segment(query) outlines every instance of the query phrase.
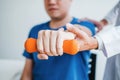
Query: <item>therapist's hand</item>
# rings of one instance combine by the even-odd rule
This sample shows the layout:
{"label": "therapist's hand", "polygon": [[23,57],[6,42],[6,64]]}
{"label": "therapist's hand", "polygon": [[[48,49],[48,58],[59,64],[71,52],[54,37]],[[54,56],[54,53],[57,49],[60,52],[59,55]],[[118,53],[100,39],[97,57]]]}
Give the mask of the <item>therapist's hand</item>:
{"label": "therapist's hand", "polygon": [[64,31],[64,29],[62,28],[57,31],[49,30],[45,30],[39,31],[38,35],[37,44],[37,48],[39,53],[38,56],[39,59],[48,59],[48,56],[56,56],[63,55],[63,41],[66,40],[70,40],[75,38],[75,35],[73,33]]}
{"label": "therapist's hand", "polygon": [[97,32],[101,31],[104,27],[104,26],[108,24],[106,20],[104,19],[100,21],[95,20],[88,18],[84,18],[79,21],[86,21],[87,20],[93,23],[93,25],[94,23],[98,30],[97,31]]}
{"label": "therapist's hand", "polygon": [[67,30],[75,34],[76,34],[76,39],[78,40],[79,44],[79,51],[89,50],[94,49],[96,49],[98,47],[98,43],[96,39],[94,37],[90,36],[85,32],[81,30],[77,27],[67,26]]}

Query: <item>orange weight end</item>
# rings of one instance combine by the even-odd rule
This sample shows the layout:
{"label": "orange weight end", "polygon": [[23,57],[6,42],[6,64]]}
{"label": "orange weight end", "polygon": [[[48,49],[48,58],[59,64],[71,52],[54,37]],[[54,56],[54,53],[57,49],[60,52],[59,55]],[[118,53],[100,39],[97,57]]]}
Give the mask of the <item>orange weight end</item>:
{"label": "orange weight end", "polygon": [[77,40],[65,40],[63,46],[63,51],[68,54],[74,55],[79,51],[78,44]]}
{"label": "orange weight end", "polygon": [[26,40],[25,45],[24,45],[27,52],[32,53],[37,51],[37,47],[36,43],[37,43],[36,39],[32,38],[30,38]]}

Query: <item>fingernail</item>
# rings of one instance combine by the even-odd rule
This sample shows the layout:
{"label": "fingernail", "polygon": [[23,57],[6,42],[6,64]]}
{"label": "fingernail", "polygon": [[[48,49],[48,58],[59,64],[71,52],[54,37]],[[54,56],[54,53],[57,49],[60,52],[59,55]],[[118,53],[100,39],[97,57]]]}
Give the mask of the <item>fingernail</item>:
{"label": "fingernail", "polygon": [[53,56],[53,54],[49,52],[50,53],[46,53],[50,56]]}

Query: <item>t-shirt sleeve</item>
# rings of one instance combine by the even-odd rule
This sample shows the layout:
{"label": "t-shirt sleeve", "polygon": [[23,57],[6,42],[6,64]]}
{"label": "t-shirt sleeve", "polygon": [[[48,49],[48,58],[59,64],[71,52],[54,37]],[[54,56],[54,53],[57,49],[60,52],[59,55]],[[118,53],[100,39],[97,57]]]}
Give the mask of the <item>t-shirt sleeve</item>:
{"label": "t-shirt sleeve", "polygon": [[32,54],[29,53],[25,50],[24,49],[23,56],[29,59],[33,59],[33,58]]}
{"label": "t-shirt sleeve", "polygon": [[[30,31],[28,37],[29,38],[36,38],[37,34],[36,36],[37,33],[34,33],[38,31],[35,30],[35,27],[33,27]],[[33,54],[31,53],[29,53],[25,50],[24,49],[23,56],[29,59],[33,59]]]}
{"label": "t-shirt sleeve", "polygon": [[84,21],[80,22],[80,25],[84,25],[82,26],[86,27],[92,32],[92,36],[95,35],[96,31],[95,30],[95,25],[91,22],[87,21]]}

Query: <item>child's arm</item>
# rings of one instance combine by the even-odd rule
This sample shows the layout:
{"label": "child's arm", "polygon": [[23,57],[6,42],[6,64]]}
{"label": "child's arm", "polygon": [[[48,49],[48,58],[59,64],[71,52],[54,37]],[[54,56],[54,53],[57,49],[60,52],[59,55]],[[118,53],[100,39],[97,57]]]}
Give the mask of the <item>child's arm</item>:
{"label": "child's arm", "polygon": [[32,74],[33,62],[31,59],[26,59],[26,60],[23,72],[20,80],[32,80]]}

